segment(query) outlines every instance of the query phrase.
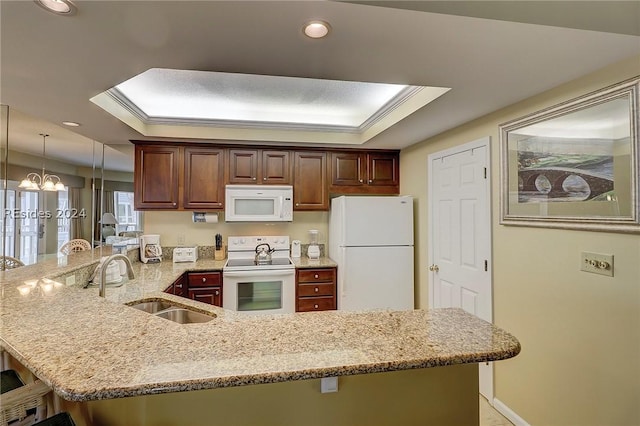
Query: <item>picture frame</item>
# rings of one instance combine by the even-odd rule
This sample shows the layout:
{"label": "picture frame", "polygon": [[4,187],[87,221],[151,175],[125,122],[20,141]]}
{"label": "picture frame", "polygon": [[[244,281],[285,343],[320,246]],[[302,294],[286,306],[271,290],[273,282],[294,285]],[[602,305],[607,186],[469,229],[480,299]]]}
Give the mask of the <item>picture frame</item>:
{"label": "picture frame", "polygon": [[639,154],[639,111],[640,76],[622,82],[499,125],[500,139],[500,194],[500,225],[526,226],[614,232],[640,233]]}

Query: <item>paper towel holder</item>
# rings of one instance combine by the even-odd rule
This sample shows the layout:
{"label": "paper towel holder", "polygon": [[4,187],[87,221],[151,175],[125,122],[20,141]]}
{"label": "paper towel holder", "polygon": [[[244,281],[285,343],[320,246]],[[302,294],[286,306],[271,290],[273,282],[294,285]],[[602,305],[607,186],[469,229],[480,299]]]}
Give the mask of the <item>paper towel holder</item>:
{"label": "paper towel holder", "polygon": [[196,223],[217,223],[218,221],[218,214],[217,212],[213,213],[209,212],[193,212],[193,222]]}

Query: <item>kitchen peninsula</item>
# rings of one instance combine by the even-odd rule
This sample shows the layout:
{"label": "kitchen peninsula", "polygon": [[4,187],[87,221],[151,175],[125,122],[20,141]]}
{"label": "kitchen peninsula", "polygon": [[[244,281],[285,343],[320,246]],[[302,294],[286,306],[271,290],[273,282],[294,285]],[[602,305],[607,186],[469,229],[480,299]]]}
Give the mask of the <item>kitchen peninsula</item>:
{"label": "kitchen peninsula", "polygon": [[[244,315],[162,292],[181,274],[190,270],[220,270],[225,262],[206,258],[193,263],[133,264],[136,278],[117,288],[107,288],[106,298],[100,298],[96,287],[83,288],[82,281],[104,253],[96,249],[1,273],[2,318],[0,343],[12,358],[53,388],[79,424],[346,424],[427,424],[429,419],[441,424],[472,424],[478,420],[477,362],[507,359],[519,354],[520,344],[512,335],[460,310],[343,312],[331,311],[262,316]],[[194,324],[179,324],[133,308],[127,302],[164,299],[216,316],[210,322]],[[320,393],[320,377],[340,376],[338,393]],[[45,277],[55,281],[36,284],[28,281]]]}

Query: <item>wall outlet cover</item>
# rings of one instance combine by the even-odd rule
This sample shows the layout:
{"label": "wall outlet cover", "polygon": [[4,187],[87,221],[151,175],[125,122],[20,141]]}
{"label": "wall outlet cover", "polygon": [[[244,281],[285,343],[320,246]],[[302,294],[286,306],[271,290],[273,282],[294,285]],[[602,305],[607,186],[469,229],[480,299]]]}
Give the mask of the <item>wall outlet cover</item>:
{"label": "wall outlet cover", "polygon": [[326,393],[337,392],[338,390],[338,377],[324,377],[326,378],[321,378],[321,393]]}
{"label": "wall outlet cover", "polygon": [[587,252],[581,252],[581,264],[580,269],[585,272],[593,273],[613,277],[614,271],[614,261],[613,263],[614,256],[609,254],[603,254]]}

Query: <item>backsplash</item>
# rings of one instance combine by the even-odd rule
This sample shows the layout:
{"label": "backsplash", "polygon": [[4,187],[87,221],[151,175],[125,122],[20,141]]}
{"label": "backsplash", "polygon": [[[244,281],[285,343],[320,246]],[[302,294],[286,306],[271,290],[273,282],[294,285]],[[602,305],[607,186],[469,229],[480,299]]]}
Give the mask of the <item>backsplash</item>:
{"label": "backsplash", "polygon": [[[213,259],[214,257],[215,246],[198,246],[198,259]],[[173,250],[178,246],[163,246],[162,251],[163,261],[173,261]],[[301,244],[301,251],[302,257],[307,257],[306,255],[309,244]],[[325,256],[325,244],[318,244],[320,251],[320,256],[323,257]]]}

